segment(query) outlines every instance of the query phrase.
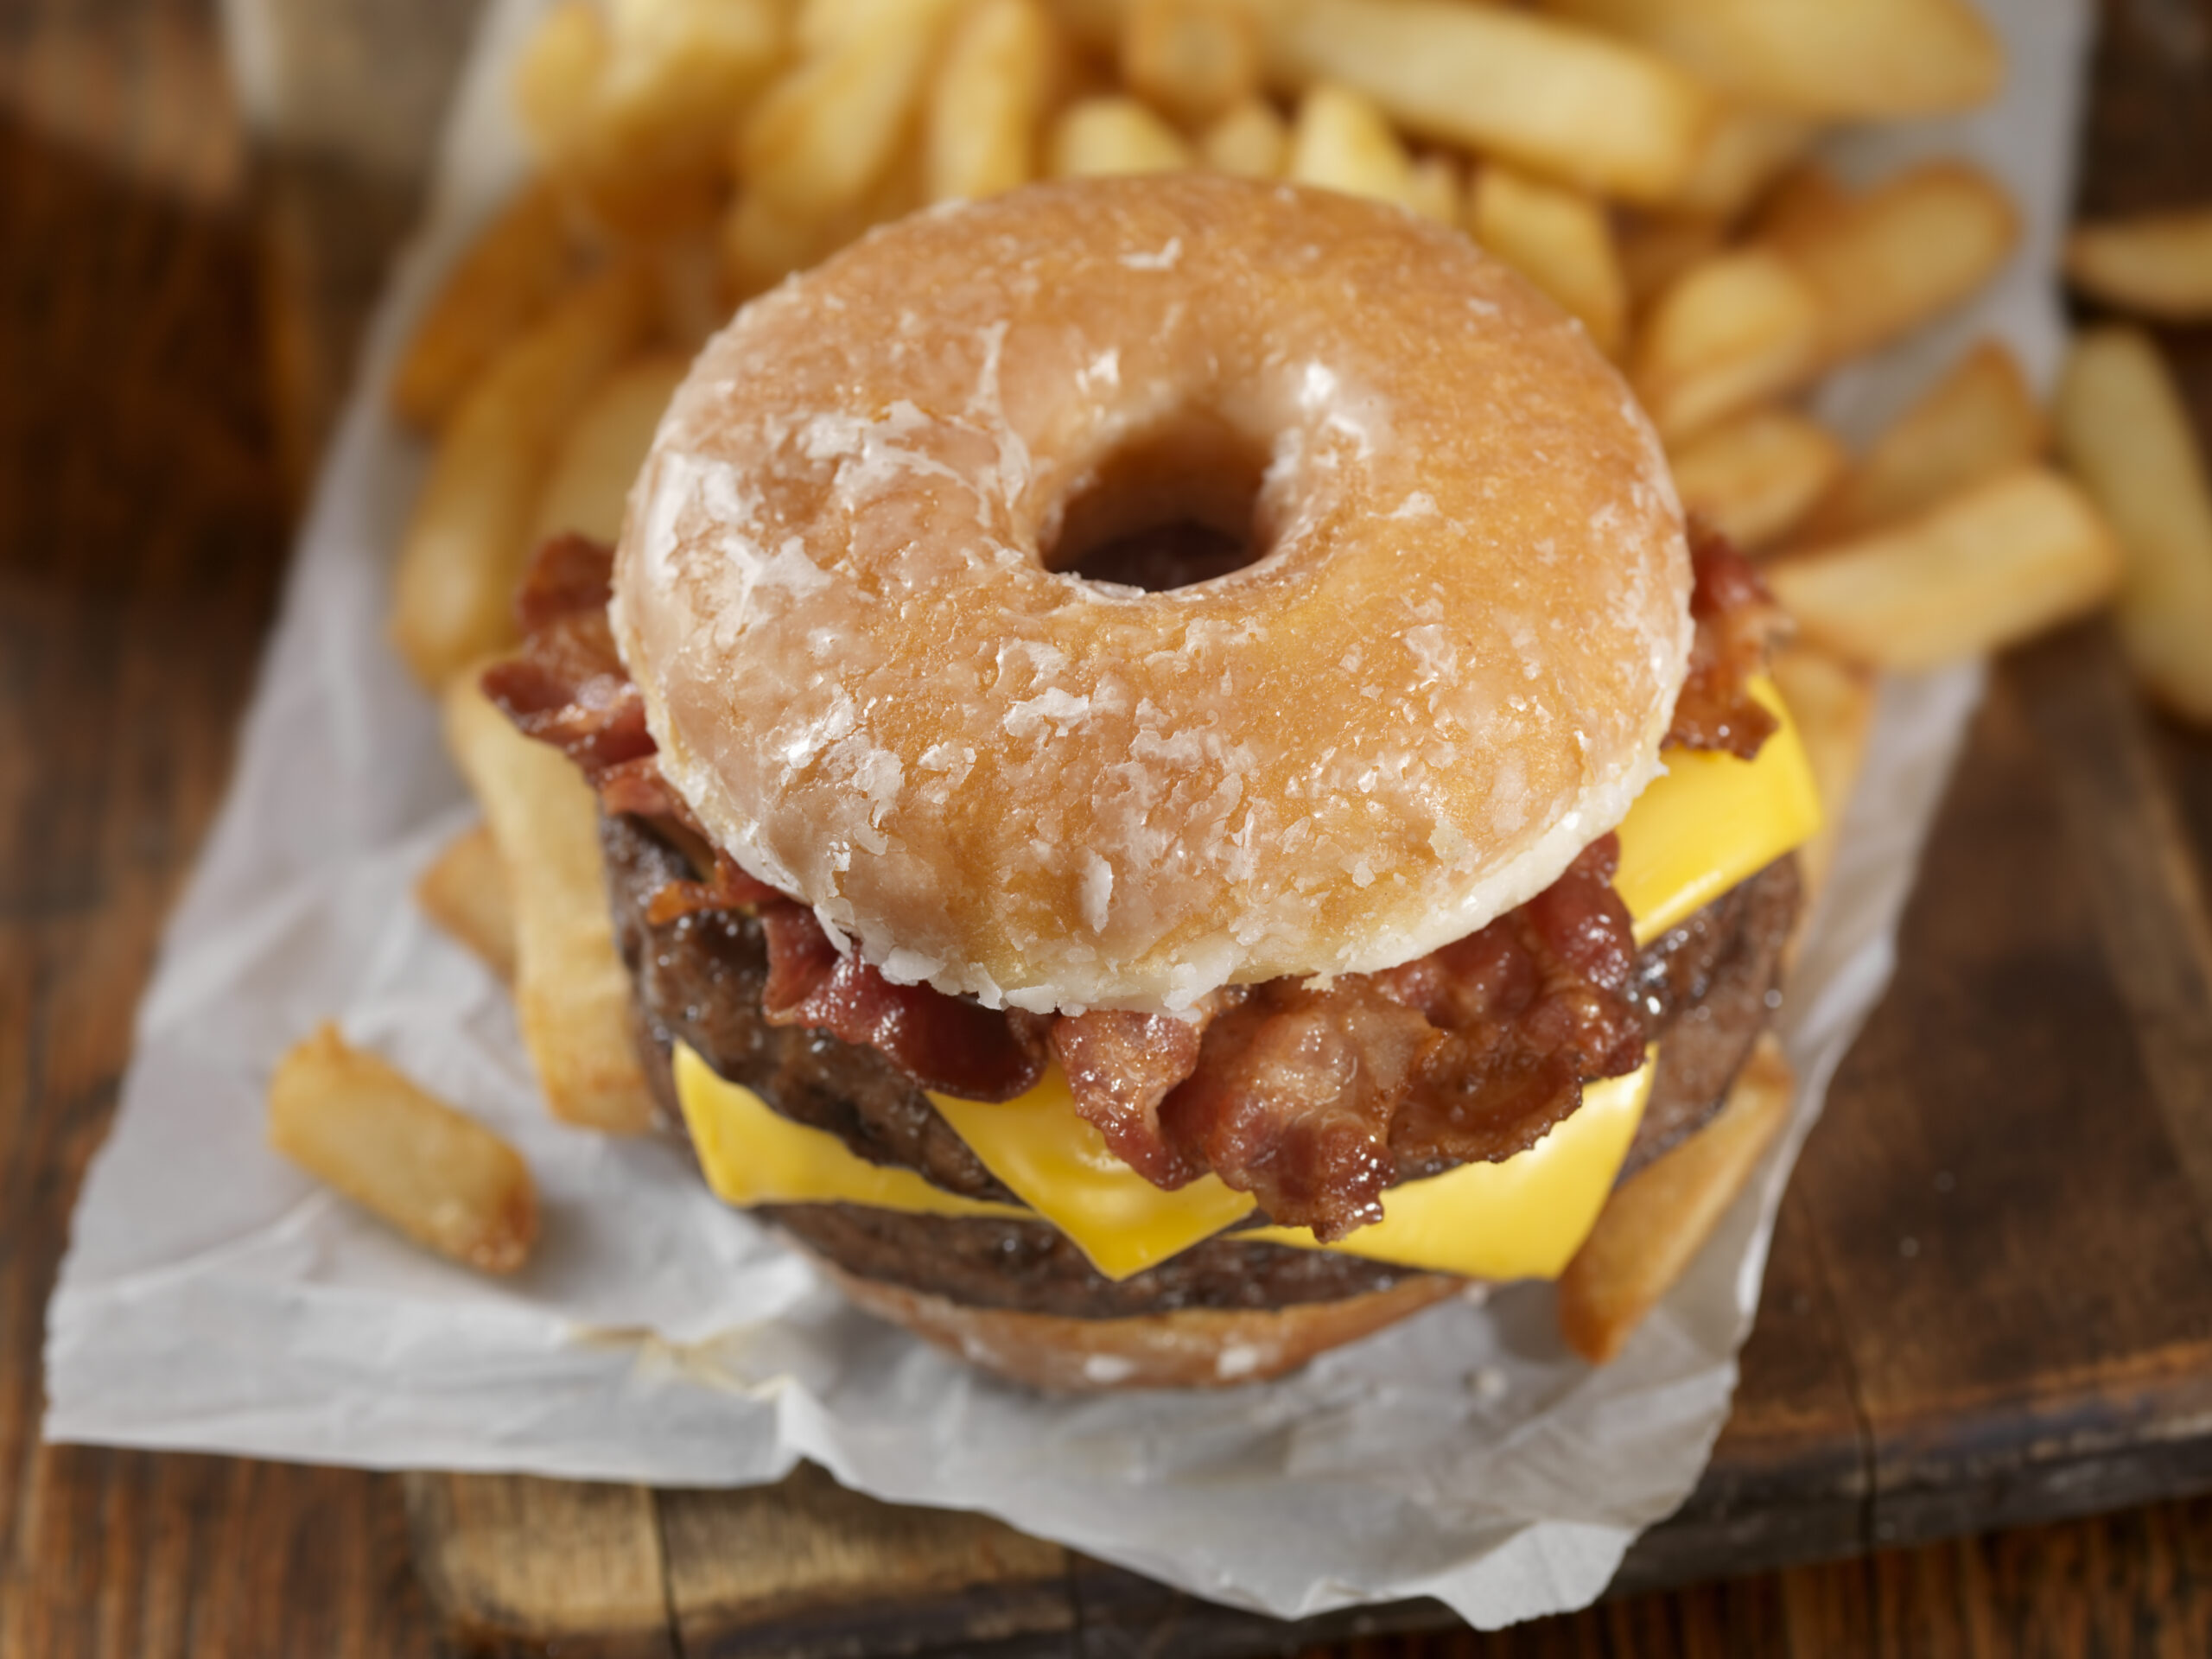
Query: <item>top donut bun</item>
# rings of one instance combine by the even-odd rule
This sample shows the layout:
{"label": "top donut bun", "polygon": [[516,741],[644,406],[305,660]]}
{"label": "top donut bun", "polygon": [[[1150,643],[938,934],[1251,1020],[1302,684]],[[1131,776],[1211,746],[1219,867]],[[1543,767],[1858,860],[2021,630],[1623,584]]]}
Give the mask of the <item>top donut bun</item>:
{"label": "top donut bun", "polygon": [[[1620,378],[1561,312],[1459,235],[1389,207],[1332,194],[1194,174],[1045,185],[894,224],[746,307],[702,353],[671,406],[630,500],[612,613],[668,778],[716,842],[753,875],[800,898],[890,978],[1022,1008],[1182,1010],[1223,984],[1393,966],[1464,935],[1549,885],[1582,847],[1616,824],[1649,780],[1688,664],[1690,569],[1679,506],[1656,439]],[[1110,462],[1140,450],[1207,457],[1217,448],[1252,457],[1258,563],[1192,587],[1144,593],[1046,569],[1070,502],[1113,516]]]}

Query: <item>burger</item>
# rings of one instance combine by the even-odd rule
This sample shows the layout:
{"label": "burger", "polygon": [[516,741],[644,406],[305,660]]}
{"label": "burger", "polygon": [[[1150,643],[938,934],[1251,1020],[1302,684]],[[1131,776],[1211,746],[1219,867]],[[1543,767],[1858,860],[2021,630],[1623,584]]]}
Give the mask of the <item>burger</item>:
{"label": "burger", "polygon": [[1762,670],[1779,620],[1748,564],[1683,518],[1648,423],[1576,324],[1465,240],[1392,208],[1316,191],[1195,175],[1045,185],[893,225],[747,306],[702,353],[661,424],[614,549],[567,537],[541,549],[518,602],[526,639],[483,683],[519,728],[569,754],[598,791],[608,895],[646,1076],[714,1191],[795,1243],[858,1305],[995,1370],[1051,1389],[1213,1385],[1267,1378],[1472,1287],[1559,1275],[1620,1183],[1705,1123],[1770,1022],[1800,892],[1791,854],[1818,823],[1808,767]]}

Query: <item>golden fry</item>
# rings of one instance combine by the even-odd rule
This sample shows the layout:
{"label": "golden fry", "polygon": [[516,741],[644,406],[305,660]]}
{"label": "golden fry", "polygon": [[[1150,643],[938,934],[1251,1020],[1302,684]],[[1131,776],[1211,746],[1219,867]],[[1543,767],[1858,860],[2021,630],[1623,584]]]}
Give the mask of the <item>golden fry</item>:
{"label": "golden fry", "polygon": [[266,1131],[270,1145],[292,1161],[416,1241],[463,1265],[490,1274],[512,1274],[524,1265],[537,1233],[538,1207],[534,1182],[520,1154],[499,1135],[423,1090],[378,1058],[349,1047],[327,1023],[283,1057],[270,1085]]}
{"label": "golden fry", "polygon": [[1969,0],[1547,0],[1551,10],[1618,33],[1690,68],[1708,83],[1752,105],[1806,117],[1839,120],[1892,119],[1966,110],[1989,101],[2001,86],[2005,65],[2001,42]]}
{"label": "golden fry", "polygon": [[2109,327],[2089,331],[2078,340],[2062,380],[2056,411],[2061,454],[2113,524],[2127,557],[2113,616],[2129,664],[2163,702],[2194,721],[2212,725],[2212,489],[2185,409],[2153,342],[2135,328]]}
{"label": "golden fry", "polygon": [[1183,123],[1199,124],[1223,113],[1257,92],[1260,70],[1260,45],[1255,17],[1239,0],[1130,0],[1124,16],[1120,48],[1121,71],[1131,92]]}
{"label": "golden fry", "polygon": [[415,328],[394,374],[391,394],[394,413],[419,429],[437,428],[494,357],[545,312],[573,279],[575,246],[564,210],[554,189],[542,179],[523,188],[486,227],[453,269]]}
{"label": "golden fry", "polygon": [[1816,901],[1830,869],[1846,810],[1865,757],[1873,714],[1874,691],[1871,673],[1810,644],[1798,640],[1775,652],[1770,668],[1812,768],[1824,818],[1820,832],[1796,852],[1807,911]]}
{"label": "golden fry", "polygon": [[1774,246],[1786,247],[1796,233],[1806,228],[1825,226],[1842,213],[1851,199],[1850,192],[1827,167],[1819,161],[1803,161],[1784,171],[1759,201],[1748,226],[1752,239]]}
{"label": "golden fry", "polygon": [[909,144],[931,67],[956,11],[955,0],[863,0],[848,33],[823,54],[803,60],[776,80],[755,104],[740,134],[737,166],[745,187],[793,214],[825,219],[862,200],[891,169],[902,147]]}
{"label": "golden fry", "polygon": [[1080,99],[1063,111],[1051,130],[1048,146],[1050,172],[1055,178],[1175,171],[1191,166],[1194,159],[1188,146],[1156,113],[1135,99],[1116,95]]}
{"label": "golden fry", "polygon": [[1641,315],[1656,296],[1688,270],[1716,253],[1725,241],[1728,226],[1716,216],[1693,213],[1654,213],[1625,216],[1615,229],[1615,243],[1632,314]]}
{"label": "golden fry", "polygon": [[1603,204],[1588,196],[1493,163],[1478,169],[1468,197],[1465,228],[1478,243],[1516,269],[1583,324],[1596,346],[1609,355],[1617,354],[1624,341],[1628,288],[1613,242],[1610,219]]}
{"label": "golden fry", "polygon": [[1674,444],[1728,415],[1774,397],[1808,378],[1819,362],[1822,323],[1819,300],[1793,267],[1771,250],[1751,246],[1723,251],[1688,270],[1657,296],[1642,323],[1630,355],[1630,378],[1661,435]]}
{"label": "golden fry", "polygon": [[511,345],[472,388],[448,423],[402,542],[391,629],[396,644],[422,683],[435,689],[465,664],[513,641],[512,600],[527,560],[535,509],[558,438],[574,413],[612,366],[639,340],[652,319],[652,286],[642,266],[626,261],[573,290],[528,333]]}
{"label": "golden fry", "polygon": [[1217,171],[1249,178],[1271,179],[1281,177],[1287,163],[1291,141],[1288,125],[1268,102],[1255,97],[1238,104],[1208,127],[1199,140],[1200,156],[1205,165]]}
{"label": "golden fry", "polygon": [[1017,187],[1036,176],[1038,134],[1061,51],[1051,19],[1038,0],[982,0],[958,22],[928,93],[925,118],[925,189],[930,201],[984,198]]}
{"label": "golden fry", "polygon": [[1799,541],[1839,540],[1910,516],[1942,499],[2040,455],[2047,441],[2046,423],[2016,359],[2002,344],[1991,340],[1974,347],[1889,428],[1802,530]]}
{"label": "golden fry", "polygon": [[659,420],[689,368],[689,359],[675,353],[654,353],[632,360],[611,372],[576,412],[560,442],[537,512],[531,546],[557,533],[576,532],[612,545],[619,538],[629,489],[641,467]]}
{"label": "golden fry", "polygon": [[1677,192],[1670,205],[1679,212],[1714,214],[1732,220],[1806,150],[1815,134],[1812,124],[1802,118],[1759,110],[1729,109],[1714,125],[1701,149],[1695,168]]}
{"label": "golden fry", "polygon": [[1645,203],[1669,201],[1695,173],[1719,107],[1697,80],[1655,55],[1613,37],[1510,7],[1465,4],[1459,0],[1251,0],[1261,27],[1266,73],[1277,85],[1300,90],[1319,80],[1333,80],[1365,94],[1412,134],[1468,147],[1605,196]]}
{"label": "golden fry", "polygon": [[1675,441],[1727,414],[1796,389],[1825,370],[1891,340],[1965,299],[1992,276],[2008,257],[2018,234],[2018,218],[2001,189],[1985,175],[1961,163],[1938,162],[1916,166],[1862,194],[1839,199],[1824,194],[1816,182],[1798,185],[1786,211],[1761,240],[1721,252],[1687,271],[1655,301],[1638,342],[1631,376],[1662,434]]}
{"label": "golden fry", "polygon": [[632,1045],[631,983],[615,946],[599,842],[597,799],[575,767],[561,753],[521,734],[485,696],[471,675],[456,677],[444,695],[447,741],[484,811],[510,879],[515,919],[515,1000],[522,1033],[551,1114],[565,1122],[612,1134],[640,1134],[653,1123],[654,1104]]}
{"label": "golden fry", "polygon": [[1464,216],[1463,203],[1465,194],[1462,169],[1453,156],[1433,151],[1414,157],[1410,176],[1408,206],[1420,216],[1457,227]]}
{"label": "golden fry", "polygon": [[784,7],[776,0],[614,0],[603,16],[589,7],[560,6],[542,21],[518,74],[517,98],[550,174],[602,223],[630,234],[655,238],[708,220],[718,197],[724,149],[732,123],[780,60],[785,45]]}
{"label": "golden fry", "polygon": [[1825,550],[1770,563],[1763,571],[1773,592],[1808,638],[1856,660],[1896,670],[1917,670],[1977,655],[2014,643],[2093,609],[2110,596],[2119,579],[2120,555],[2110,530],[2079,488],[2049,469],[2032,466],[2015,469],[1947,499],[1910,520]]}
{"label": "golden fry", "polygon": [[2063,265],[2070,283],[2082,292],[2119,308],[2170,321],[2212,320],[2212,208],[2197,208],[2078,226],[2068,238]]}
{"label": "golden fry", "polygon": [[1758,408],[1701,431],[1669,454],[1675,480],[1685,508],[1700,514],[1743,550],[1758,551],[1785,534],[1835,483],[1848,462],[1840,441],[1809,418],[1784,409]]}
{"label": "golden fry", "polygon": [[1936,162],[1920,164],[1848,200],[1840,210],[1826,217],[1806,213],[1779,241],[1786,257],[1822,302],[1821,365],[1824,368],[1882,346],[1969,296],[1997,273],[2018,240],[2019,219],[2004,189],[1986,174],[1963,162]]}
{"label": "golden fry", "polygon": [[1299,103],[1287,176],[1295,181],[1408,207],[1414,191],[1412,159],[1379,109],[1361,93],[1329,82],[1311,86]]}
{"label": "golden fry", "polygon": [[480,823],[451,841],[417,880],[414,893],[418,905],[434,923],[467,948],[501,979],[512,985],[515,973],[514,925],[509,879],[488,828]]}
{"label": "golden fry", "polygon": [[1763,1154],[1788,1120],[1795,1081],[1771,1033],[1761,1037],[1719,1114],[1695,1134],[1640,1171],[1612,1193],[1592,1230],[1558,1282],[1560,1332],[1570,1347],[1594,1365],[1610,1362],[1691,1262],[1752,1175]]}

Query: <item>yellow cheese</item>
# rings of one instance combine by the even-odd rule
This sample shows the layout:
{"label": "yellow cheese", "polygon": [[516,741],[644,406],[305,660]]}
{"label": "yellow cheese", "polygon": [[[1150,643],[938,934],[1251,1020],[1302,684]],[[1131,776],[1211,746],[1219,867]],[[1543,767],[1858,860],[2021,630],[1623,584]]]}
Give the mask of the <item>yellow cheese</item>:
{"label": "yellow cheese", "polygon": [[[1635,1074],[1586,1084],[1582,1106],[1529,1150],[1503,1162],[1463,1165],[1433,1177],[1394,1186],[1382,1195],[1383,1219],[1327,1248],[1367,1258],[1496,1281],[1528,1278],[1555,1279],[1590,1233],[1631,1143],[1649,1095],[1654,1064],[1649,1059]],[[1250,1230],[1243,1237],[1307,1248],[1321,1248],[1306,1230],[1268,1227]]]}
{"label": "yellow cheese", "polygon": [[1794,725],[1770,680],[1762,675],[1752,682],[1752,694],[1781,723],[1749,763],[1721,752],[1667,753],[1665,773],[1645,789],[1618,828],[1622,860],[1613,884],[1630,911],[1638,945],[1647,944],[1694,912],[1812,836],[1821,826],[1821,807],[1811,769]]}
{"label": "yellow cheese", "polygon": [[1171,1192],[1154,1185],[1112,1153],[1100,1131],[1077,1115],[1068,1084],[1058,1065],[1052,1065],[1032,1090],[1003,1104],[978,1103],[932,1093],[932,1103],[995,1177],[1068,1236],[1103,1274],[1118,1281],[1158,1263],[1245,1217],[1256,1201],[1209,1173]]}
{"label": "yellow cheese", "polygon": [[694,1051],[680,1041],[675,1046],[673,1064],[678,1102],[710,1188],[724,1202],[741,1207],[758,1204],[843,1201],[908,1213],[1028,1218],[1028,1212],[1016,1206],[966,1198],[938,1188],[912,1170],[872,1164],[851,1153],[836,1136],[783,1118],[751,1090],[721,1077]]}

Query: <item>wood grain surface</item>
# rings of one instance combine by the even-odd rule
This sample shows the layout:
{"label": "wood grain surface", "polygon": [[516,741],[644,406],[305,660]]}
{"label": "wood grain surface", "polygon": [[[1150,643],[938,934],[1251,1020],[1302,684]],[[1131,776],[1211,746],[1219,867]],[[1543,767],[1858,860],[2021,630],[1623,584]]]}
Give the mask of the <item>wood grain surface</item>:
{"label": "wood grain surface", "polygon": [[[355,328],[414,200],[405,144],[348,148],[343,88],[416,20],[451,48],[469,10],[426,0],[314,0],[340,24],[283,36],[307,111],[256,108],[271,143],[249,149],[205,1],[11,0],[0,14],[0,1655],[371,1655],[499,1650],[619,1654],[884,1651],[1205,1654],[1294,1650],[1321,1634],[1255,1624],[972,1517],[888,1509],[809,1473],[760,1493],[677,1495],[541,1481],[386,1477],[213,1459],[44,1446],[36,1440],[41,1321],[78,1184],[111,1109],[159,926],[219,797],[304,470],[349,376]],[[2212,853],[2212,746],[2141,711],[2094,627],[2016,655],[1979,718],[1904,935],[1898,982],[1847,1063],[1786,1202],[1738,1404],[1707,1484],[1630,1561],[1645,1585],[1855,1551],[1865,1558],[1639,1595],[1503,1634],[1368,1636],[1306,1651],[1341,1655],[2212,1653],[2212,1499],[1898,1549],[1990,1523],[2079,1512],[2212,1484],[2212,1248],[2205,1242],[2212,1104],[2203,877]],[[2212,197],[2212,4],[2128,0],[2109,6],[2084,188],[2105,209]],[[2171,335],[2201,421],[2212,416],[2212,337]],[[397,102],[434,108],[444,84],[430,69],[388,78]],[[1369,1614],[1387,1624],[1434,1623],[1435,1608]]]}

